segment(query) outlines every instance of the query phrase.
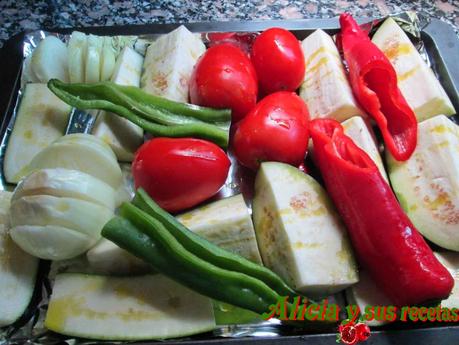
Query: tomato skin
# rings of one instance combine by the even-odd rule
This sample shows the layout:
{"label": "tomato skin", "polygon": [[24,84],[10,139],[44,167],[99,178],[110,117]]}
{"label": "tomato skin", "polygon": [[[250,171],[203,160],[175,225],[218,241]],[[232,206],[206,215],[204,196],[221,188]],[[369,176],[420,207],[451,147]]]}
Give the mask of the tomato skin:
{"label": "tomato skin", "polygon": [[155,138],[144,143],[137,151],[132,165],[132,171],[136,188],[142,187],[162,208],[170,212],[177,212],[194,206],[216,194],[226,180],[230,165],[230,161],[224,151],[216,145],[205,140],[190,138]]}
{"label": "tomato skin", "polygon": [[251,61],[244,52],[233,44],[226,43],[222,44],[218,44],[208,49],[198,61],[193,71],[190,81],[190,100],[194,104],[216,108],[232,108],[232,122],[236,122],[241,119],[255,106],[258,93],[258,83],[256,73]]}
{"label": "tomato skin", "polygon": [[305,73],[305,60],[301,45],[297,38],[290,32],[281,28],[272,28],[263,32],[256,38],[252,48],[251,58],[259,80],[259,87],[264,94],[269,94],[278,91],[294,91],[300,86],[303,81]]}
{"label": "tomato skin", "polygon": [[258,35],[257,33],[250,33],[246,32],[242,33],[238,32],[215,32],[209,33],[206,36],[208,46],[212,47],[212,46],[224,43],[228,43],[234,45],[239,48],[247,54],[249,55],[252,46],[255,39]]}
{"label": "tomato skin", "polygon": [[234,150],[236,157],[241,164],[251,169],[256,170],[262,161],[276,161],[298,166],[303,162],[308,146],[309,132],[308,128],[309,120],[309,115],[307,107],[303,100],[293,92],[287,92],[284,91],[271,94],[260,101],[256,106],[239,124],[235,132],[233,140]]}

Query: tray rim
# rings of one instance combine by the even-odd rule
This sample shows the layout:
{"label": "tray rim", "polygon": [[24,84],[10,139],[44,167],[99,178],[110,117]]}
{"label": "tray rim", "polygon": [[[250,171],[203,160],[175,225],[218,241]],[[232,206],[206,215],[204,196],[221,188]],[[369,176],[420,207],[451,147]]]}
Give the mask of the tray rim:
{"label": "tray rim", "polygon": [[[185,25],[191,32],[257,31],[275,26],[294,31],[304,31],[322,29],[330,32],[339,31],[338,17],[321,19],[271,20],[241,21],[229,21],[213,22],[207,21],[140,24],[131,24],[116,26],[96,26],[63,28],[57,27],[40,29],[44,31],[66,34],[76,30],[88,33],[103,35],[126,35],[161,34],[166,33],[181,25]],[[422,39],[431,40],[435,49],[433,53],[435,62],[440,61],[440,68],[444,69],[441,74],[447,76],[440,82],[452,92],[448,93],[456,109],[459,109],[459,67],[456,60],[459,55],[459,38],[455,32],[453,26],[436,18],[431,18],[430,22],[422,31]],[[13,109],[16,102],[19,88],[23,57],[22,45],[25,35],[38,30],[25,30],[7,39],[0,51],[0,81],[0,137],[4,136]],[[449,325],[438,327],[406,328],[407,323],[395,329],[373,328],[369,343],[379,345],[387,345],[396,343],[411,344],[431,344],[441,336],[445,343],[454,344],[459,338],[459,324],[454,326]],[[251,337],[229,338],[220,337],[198,340],[193,339],[179,340],[169,340],[164,343],[171,345],[218,344],[222,345],[259,343],[266,344],[282,343],[288,345],[298,345],[306,343],[313,345],[336,343],[336,333],[311,333],[300,335],[281,335],[274,337]],[[356,17],[359,25],[379,18],[365,17]],[[139,344],[155,344],[155,341],[139,342]],[[0,160],[0,169],[4,163]]]}

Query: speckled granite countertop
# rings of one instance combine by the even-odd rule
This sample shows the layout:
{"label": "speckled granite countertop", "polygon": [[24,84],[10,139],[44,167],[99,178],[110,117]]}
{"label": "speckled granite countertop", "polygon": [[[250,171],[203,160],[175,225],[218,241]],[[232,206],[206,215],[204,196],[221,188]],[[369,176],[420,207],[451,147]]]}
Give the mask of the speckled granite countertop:
{"label": "speckled granite countertop", "polygon": [[454,25],[457,31],[459,24],[459,3],[455,1],[438,1],[364,0],[350,1],[342,0],[335,1],[249,0],[242,1],[202,0],[198,1],[186,0],[164,1],[117,1],[103,0],[95,1],[89,0],[71,1],[57,0],[29,1],[19,0],[0,0],[0,46],[11,36],[23,30],[57,27],[94,26],[106,26],[128,24],[163,23],[180,22],[275,19],[289,19],[334,17],[343,11],[347,11],[357,16],[377,17],[400,11],[411,10],[421,11]]}

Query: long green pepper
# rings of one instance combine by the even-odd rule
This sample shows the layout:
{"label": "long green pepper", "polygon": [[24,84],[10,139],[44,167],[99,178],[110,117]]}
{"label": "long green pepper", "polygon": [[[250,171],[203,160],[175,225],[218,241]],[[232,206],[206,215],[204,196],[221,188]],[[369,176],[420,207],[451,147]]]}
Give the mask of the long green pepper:
{"label": "long green pepper", "polygon": [[228,144],[231,115],[231,111],[227,109],[220,110],[171,101],[164,98],[148,94],[139,88],[119,85],[109,82],[103,82],[88,84],[68,84],[56,79],[51,79],[48,83],[48,87],[55,95],[68,104],[79,109],[97,109],[112,112],[134,123],[155,136],[178,137],[196,137],[213,141],[220,146],[226,148]]}
{"label": "long green pepper", "polygon": [[[268,312],[270,305],[276,304],[280,296],[262,281],[242,273],[223,269],[196,256],[185,249],[167,230],[161,223],[143,211],[131,204],[124,203],[121,208],[121,214],[126,220],[115,218],[106,225],[102,232],[103,236],[111,240],[123,248],[133,253],[150,263],[155,269],[182,284],[212,298],[260,313]],[[138,228],[134,232],[134,238],[131,234],[133,227]],[[148,239],[141,236],[139,232],[143,233]]]}
{"label": "long green pepper", "polygon": [[295,296],[298,294],[290,287],[278,276],[273,272],[267,268],[256,264],[251,261],[233,253],[225,250],[210,242],[191,231],[184,226],[174,217],[159,207],[148,195],[141,187],[137,191],[132,203],[147,213],[154,218],[160,221],[163,225],[183,246],[187,250],[197,256],[221,268],[246,274],[262,281],[282,296]]}

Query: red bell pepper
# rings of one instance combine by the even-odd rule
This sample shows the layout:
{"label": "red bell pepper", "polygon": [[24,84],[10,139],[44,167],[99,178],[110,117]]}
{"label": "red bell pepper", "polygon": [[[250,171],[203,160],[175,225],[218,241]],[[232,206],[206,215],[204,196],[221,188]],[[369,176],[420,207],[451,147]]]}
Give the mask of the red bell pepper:
{"label": "red bell pepper", "polygon": [[340,16],[341,34],[341,43],[345,59],[348,65],[350,82],[354,93],[357,99],[363,107],[373,118],[381,130],[385,144],[394,158],[400,161],[407,160],[415,150],[417,139],[417,121],[415,115],[398,88],[396,72],[390,62],[381,50],[372,42],[364,31],[360,28],[351,15],[345,13]]}
{"label": "red bell pepper", "polygon": [[391,189],[370,157],[345,135],[342,127],[338,122],[328,119],[316,119],[309,124],[314,148],[314,156],[324,179],[326,187],[346,225],[359,263],[371,276],[393,302],[398,305],[411,305],[448,297],[454,285],[454,281],[450,273],[437,259],[430,248],[400,207]]}

